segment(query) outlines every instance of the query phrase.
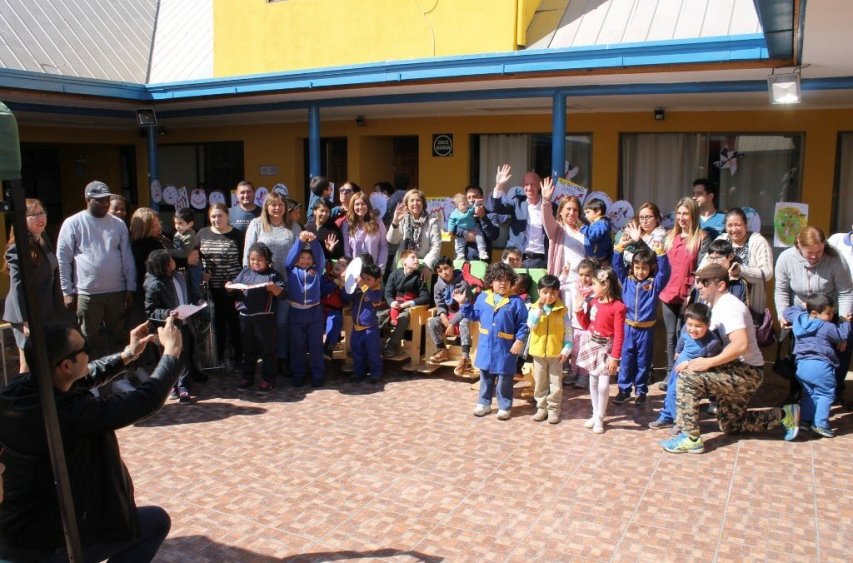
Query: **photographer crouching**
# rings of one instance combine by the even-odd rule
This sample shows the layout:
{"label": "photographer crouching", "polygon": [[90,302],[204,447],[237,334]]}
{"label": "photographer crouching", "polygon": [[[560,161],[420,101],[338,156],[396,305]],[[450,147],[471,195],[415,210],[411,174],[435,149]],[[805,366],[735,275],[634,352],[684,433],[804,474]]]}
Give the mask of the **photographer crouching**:
{"label": "photographer crouching", "polygon": [[[171,316],[155,337],[144,324],[130,331],[130,344],[120,353],[89,361],[90,347],[76,326],[51,322],[44,327],[45,344],[76,514],[85,561],[116,560],[151,561],[168,533],[172,521],[161,507],[136,507],[131,478],[121,458],[115,430],[135,423],[155,413],[161,408],[182,370],[179,359],[182,348],[181,332]],[[13,561],[32,560],[67,561],[64,537],[36,378],[25,372],[0,392],[0,460],[6,467],[3,477],[4,498],[0,507],[0,559]],[[92,387],[104,384],[124,370],[156,337],[163,349],[163,355],[149,379],[134,391],[97,399],[89,391]]]}

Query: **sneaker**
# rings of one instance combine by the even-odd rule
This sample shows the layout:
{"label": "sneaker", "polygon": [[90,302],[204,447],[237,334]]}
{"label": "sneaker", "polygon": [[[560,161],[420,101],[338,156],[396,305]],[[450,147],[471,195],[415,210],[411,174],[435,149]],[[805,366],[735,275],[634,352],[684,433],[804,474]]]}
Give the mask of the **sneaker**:
{"label": "sneaker", "polygon": [[825,438],[835,438],[835,433],[831,428],[827,427],[819,427],[814,425],[810,425],[810,430],[815,433]]}
{"label": "sneaker", "polygon": [[782,406],[782,415],[781,423],[785,431],[784,434],[784,439],[787,441],[792,441],[797,437],[799,430],[799,422],[800,408],[798,404],[794,403],[795,404],[786,404]]}
{"label": "sneaker", "polygon": [[275,385],[265,380],[260,383],[258,387],[257,392],[259,394],[265,395],[270,393],[274,389]]}
{"label": "sneaker", "polygon": [[185,391],[182,391],[179,395],[179,405],[187,405],[191,404],[191,398],[189,392]]}
{"label": "sneaker", "polygon": [[706,409],[707,414],[716,415],[718,411],[718,405],[717,401],[710,401]]}
{"label": "sneaker", "polygon": [[429,363],[440,363],[449,360],[450,356],[449,350],[446,348],[439,348],[429,359]]}
{"label": "sneaker", "polygon": [[497,413],[497,419],[500,420],[508,420],[510,417],[510,411],[508,410],[503,409],[499,409]]}
{"label": "sneaker", "polygon": [[461,358],[454,369],[454,374],[458,376],[464,375],[467,371],[471,369],[471,363],[470,358]]}
{"label": "sneaker", "polygon": [[560,421],[560,415],[559,411],[555,410],[553,411],[549,411],[548,413],[547,422],[550,424],[558,424]]}
{"label": "sneaker", "polygon": [[176,388],[174,388],[170,391],[169,398],[175,400],[177,400],[179,398],[179,394]]}
{"label": "sneaker", "polygon": [[597,418],[593,426],[593,432],[597,434],[602,434],[605,432],[604,427],[604,423],[602,418]]}
{"label": "sneaker", "polygon": [[488,253],[486,252],[484,252],[479,254],[479,257],[481,261],[488,261],[490,257]]}
{"label": "sneaker", "polygon": [[492,409],[490,405],[484,405],[478,403],[475,407],[473,412],[474,416],[481,417],[490,414]]}
{"label": "sneaker", "polygon": [[135,391],[135,387],[126,379],[122,378],[113,382],[112,387],[113,392],[118,393],[127,393]]}
{"label": "sneaker", "polygon": [[595,425],[596,421],[596,417],[591,417],[584,422],[584,427],[588,429],[592,429]]}
{"label": "sneaker", "polygon": [[666,392],[668,388],[666,381],[662,381],[658,383],[658,389],[662,391]]}
{"label": "sneaker", "polygon": [[674,427],[674,422],[659,418],[659,419],[653,421],[648,424],[648,427],[655,430],[670,428]]}
{"label": "sneaker", "polygon": [[666,451],[672,453],[681,453],[702,454],[704,451],[704,446],[701,437],[694,439],[682,432],[672,438],[660,442],[661,447]]}
{"label": "sneaker", "polygon": [[635,405],[638,406],[645,406],[647,403],[647,395],[643,393],[639,393],[641,394],[638,394],[635,400]]}
{"label": "sneaker", "polygon": [[616,396],[611,400],[615,404],[620,405],[630,400],[631,396],[630,391],[625,391],[620,389]]}
{"label": "sneaker", "polygon": [[576,380],[574,384],[574,388],[585,389],[589,388],[589,375],[579,375]]}
{"label": "sneaker", "polygon": [[537,409],[537,412],[534,414],[533,419],[534,421],[539,422],[544,421],[548,416],[548,412],[544,409],[539,408],[541,409]]}
{"label": "sneaker", "polygon": [[245,391],[251,388],[253,384],[253,380],[246,378],[241,378],[237,386],[237,390],[240,391]]}

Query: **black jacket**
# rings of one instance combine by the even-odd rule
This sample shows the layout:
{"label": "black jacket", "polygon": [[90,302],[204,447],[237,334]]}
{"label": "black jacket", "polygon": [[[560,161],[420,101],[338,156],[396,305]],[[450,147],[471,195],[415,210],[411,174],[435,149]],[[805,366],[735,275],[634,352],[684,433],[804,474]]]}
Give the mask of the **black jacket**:
{"label": "black jacket", "polygon": [[402,297],[405,293],[415,294],[418,296],[413,299],[415,305],[428,305],[430,301],[430,296],[425,284],[421,278],[421,273],[419,268],[409,274],[405,274],[403,268],[398,268],[392,272],[389,276],[385,286],[385,298],[389,306],[398,296]]}
{"label": "black jacket", "polygon": [[[162,406],[180,371],[178,359],[164,355],[150,378],[136,391],[99,398],[92,396],[88,389],[94,385],[105,383],[123,371],[124,367],[119,355],[115,354],[89,363],[90,376],[65,393],[54,389],[54,394],[82,545],[130,540],[138,534],[138,523],[131,478],[121,458],[115,430],[135,423],[157,412]],[[22,374],[0,392],[0,440],[3,448],[0,459],[7,467],[3,476],[5,497],[0,507],[0,546],[45,551],[52,551],[65,545],[63,532],[44,426],[37,382],[31,374]]]}

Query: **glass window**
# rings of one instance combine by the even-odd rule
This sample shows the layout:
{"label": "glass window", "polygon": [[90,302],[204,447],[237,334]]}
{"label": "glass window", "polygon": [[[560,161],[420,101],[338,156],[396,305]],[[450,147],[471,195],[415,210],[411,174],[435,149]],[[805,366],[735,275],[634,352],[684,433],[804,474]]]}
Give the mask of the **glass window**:
{"label": "glass window", "polygon": [[[552,142],[550,134],[513,134],[511,135],[479,135],[474,145],[478,147],[477,158],[472,159],[472,167],[476,166],[479,170],[479,174],[471,176],[479,179],[479,185],[486,190],[493,188],[496,168],[505,162],[513,166],[513,178],[510,182],[520,181],[524,171],[533,170],[543,177],[550,175]],[[566,157],[567,171],[575,183],[589,188],[591,180],[592,136],[582,135],[566,135]]]}
{"label": "glass window", "polygon": [[798,201],[801,193],[800,173],[802,152],[802,136],[797,134],[762,135],[750,134],[720,134],[691,133],[687,134],[622,134],[621,175],[621,196],[635,205],[647,200],[655,201],[664,213],[668,213],[679,198],[690,194],[693,179],[705,176],[719,187],[718,208],[753,207],[762,219],[762,233],[772,234],[772,223],[775,203],[779,201]]}
{"label": "glass window", "polygon": [[834,201],[833,232],[847,232],[853,222],[853,133],[841,133],[839,141],[836,191]]}

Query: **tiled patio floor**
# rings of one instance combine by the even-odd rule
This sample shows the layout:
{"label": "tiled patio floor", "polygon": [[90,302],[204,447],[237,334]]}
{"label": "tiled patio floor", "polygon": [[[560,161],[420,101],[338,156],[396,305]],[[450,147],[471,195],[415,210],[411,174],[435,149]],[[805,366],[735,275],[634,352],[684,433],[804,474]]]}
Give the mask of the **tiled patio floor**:
{"label": "tiled patio floor", "polygon": [[[138,502],[162,504],[172,516],[173,528],[158,557],[160,561],[324,561],[328,560],[523,561],[850,561],[853,555],[853,413],[833,411],[838,437],[784,443],[778,433],[739,438],[723,436],[705,415],[705,455],[667,455],[656,444],[666,433],[646,428],[662,398],[655,386],[648,408],[610,405],[608,432],[596,436],[581,426],[590,409],[586,392],[571,388],[563,399],[563,421],[555,426],[532,421],[533,406],[517,397],[509,422],[471,416],[476,396],[466,381],[454,379],[448,370],[431,377],[392,375],[380,386],[346,383],[341,375],[331,374],[329,388],[297,390],[284,384],[268,397],[235,393],[232,377],[217,378],[197,388],[201,399],[187,408],[171,402],[155,417],[119,433],[123,452],[135,482]],[[759,403],[769,405],[784,397],[784,384],[774,375],[768,375]]]}

